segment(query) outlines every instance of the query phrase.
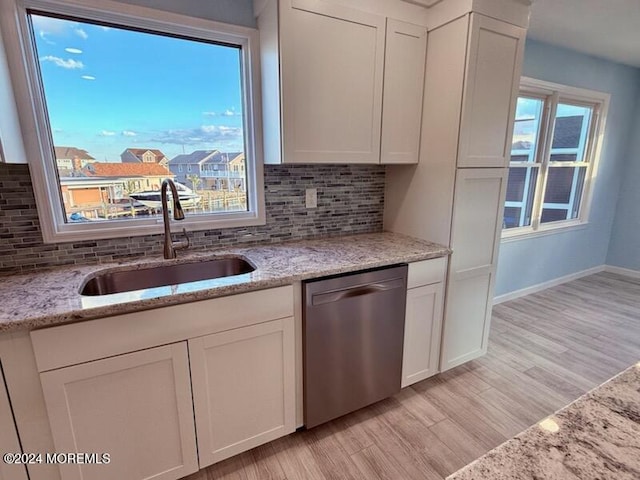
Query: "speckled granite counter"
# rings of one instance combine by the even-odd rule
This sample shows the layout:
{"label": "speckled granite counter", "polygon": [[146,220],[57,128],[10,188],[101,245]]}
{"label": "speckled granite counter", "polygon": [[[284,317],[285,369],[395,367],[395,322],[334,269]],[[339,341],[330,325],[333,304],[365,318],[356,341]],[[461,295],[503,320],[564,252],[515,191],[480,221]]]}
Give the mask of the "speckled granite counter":
{"label": "speckled granite counter", "polygon": [[[56,269],[32,274],[0,277],[0,332],[26,330],[68,322],[108,316],[289,284],[306,279],[399,263],[417,261],[449,255],[449,249],[440,245],[400,235],[385,233],[358,235],[239,248],[231,248],[192,252],[179,251],[180,258],[171,261],[155,258],[118,263]],[[169,262],[188,263],[215,257],[233,255],[242,256],[257,268],[253,272],[235,276],[117,294],[92,297],[80,296],[79,291],[85,279],[99,271],[148,267]]]}
{"label": "speckled granite counter", "polygon": [[448,480],[521,480],[532,479],[541,480],[606,479],[625,480],[640,479],[640,363],[638,363],[540,423],[530,428],[449,477]]}

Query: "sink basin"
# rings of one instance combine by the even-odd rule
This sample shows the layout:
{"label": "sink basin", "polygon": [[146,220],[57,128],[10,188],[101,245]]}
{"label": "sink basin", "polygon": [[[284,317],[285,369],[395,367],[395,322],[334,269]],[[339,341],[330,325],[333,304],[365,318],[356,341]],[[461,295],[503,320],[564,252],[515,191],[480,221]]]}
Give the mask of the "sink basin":
{"label": "sink basin", "polygon": [[256,270],[251,264],[239,257],[228,257],[190,263],[172,264],[132,270],[113,271],[99,274],[85,282],[80,291],[80,295],[95,296],[104,295],[172,285],[244,274]]}

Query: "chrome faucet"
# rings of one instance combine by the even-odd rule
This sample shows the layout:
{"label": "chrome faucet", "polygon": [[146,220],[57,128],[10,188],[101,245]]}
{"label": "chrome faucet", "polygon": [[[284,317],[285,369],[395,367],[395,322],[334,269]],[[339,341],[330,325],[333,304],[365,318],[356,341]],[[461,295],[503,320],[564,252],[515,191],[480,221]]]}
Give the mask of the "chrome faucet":
{"label": "chrome faucet", "polygon": [[188,248],[190,242],[185,229],[182,230],[186,240],[173,242],[171,234],[170,223],[168,208],[168,201],[166,188],[167,184],[171,188],[173,205],[173,216],[175,220],[184,220],[185,215],[180,203],[178,193],[175,185],[173,181],[169,179],[165,179],[162,183],[161,190],[161,196],[164,231],[164,259],[172,259],[176,258],[176,250]]}

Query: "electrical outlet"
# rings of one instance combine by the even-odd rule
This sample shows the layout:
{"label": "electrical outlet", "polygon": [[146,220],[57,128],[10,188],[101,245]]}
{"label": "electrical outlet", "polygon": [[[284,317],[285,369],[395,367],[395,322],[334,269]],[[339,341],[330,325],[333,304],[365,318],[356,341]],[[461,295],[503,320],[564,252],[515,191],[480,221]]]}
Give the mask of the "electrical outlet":
{"label": "electrical outlet", "polygon": [[308,188],[310,189],[306,189],[305,200],[306,204],[306,208],[310,209],[311,208],[317,208],[317,189],[315,188]]}

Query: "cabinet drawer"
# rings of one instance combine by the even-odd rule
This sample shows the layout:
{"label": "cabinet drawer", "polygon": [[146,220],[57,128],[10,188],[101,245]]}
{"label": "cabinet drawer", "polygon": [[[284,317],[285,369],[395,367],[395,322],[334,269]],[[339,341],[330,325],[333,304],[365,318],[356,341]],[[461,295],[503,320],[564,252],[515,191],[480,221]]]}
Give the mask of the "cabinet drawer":
{"label": "cabinet drawer", "polygon": [[31,335],[37,366],[40,372],[180,341],[195,337],[237,328],[276,319],[293,316],[293,290],[291,286],[275,288],[138,312],[33,331]]}
{"label": "cabinet drawer", "polygon": [[408,280],[407,289],[444,281],[447,264],[447,257],[442,257],[418,262],[409,263]]}

